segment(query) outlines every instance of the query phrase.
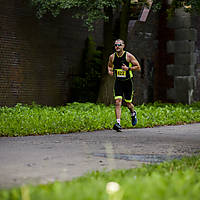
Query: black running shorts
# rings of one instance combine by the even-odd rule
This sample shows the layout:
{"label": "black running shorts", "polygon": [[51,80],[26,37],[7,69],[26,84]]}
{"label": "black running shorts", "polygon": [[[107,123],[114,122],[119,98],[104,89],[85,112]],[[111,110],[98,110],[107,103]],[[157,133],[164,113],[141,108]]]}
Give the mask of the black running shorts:
{"label": "black running shorts", "polygon": [[114,89],[114,98],[117,99],[122,99],[124,97],[126,102],[130,102],[130,103],[132,102],[133,94],[133,83],[132,79],[125,80],[121,80],[117,79],[115,80]]}

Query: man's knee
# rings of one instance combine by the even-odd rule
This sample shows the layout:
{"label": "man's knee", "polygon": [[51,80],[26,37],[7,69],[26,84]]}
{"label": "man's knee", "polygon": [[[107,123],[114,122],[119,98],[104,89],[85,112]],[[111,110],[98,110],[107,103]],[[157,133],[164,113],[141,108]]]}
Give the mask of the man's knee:
{"label": "man's knee", "polygon": [[126,102],[127,107],[131,109],[132,107],[133,109],[133,104],[130,102]]}
{"label": "man's knee", "polygon": [[122,99],[116,99],[115,104],[117,106],[121,106],[122,102]]}

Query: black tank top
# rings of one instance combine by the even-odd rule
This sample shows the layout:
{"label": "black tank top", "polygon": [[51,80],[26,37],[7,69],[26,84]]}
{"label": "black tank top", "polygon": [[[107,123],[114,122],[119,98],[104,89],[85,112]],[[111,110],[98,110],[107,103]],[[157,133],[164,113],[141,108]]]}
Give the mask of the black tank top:
{"label": "black tank top", "polygon": [[118,56],[117,53],[114,53],[114,58],[113,62],[114,68],[114,74],[116,78],[121,80],[128,79],[130,78],[130,74],[129,71],[126,71],[122,70],[121,66],[124,64],[128,67],[129,67],[129,62],[127,62],[126,57],[127,53],[125,50],[122,56]]}

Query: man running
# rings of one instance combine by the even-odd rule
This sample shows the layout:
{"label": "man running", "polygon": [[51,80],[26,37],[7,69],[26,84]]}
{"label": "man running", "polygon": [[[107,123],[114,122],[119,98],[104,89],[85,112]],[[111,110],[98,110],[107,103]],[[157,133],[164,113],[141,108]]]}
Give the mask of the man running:
{"label": "man running", "polygon": [[114,91],[115,105],[116,123],[113,128],[113,129],[117,131],[121,131],[121,124],[120,126],[121,111],[122,99],[124,96],[126,104],[131,113],[132,123],[133,126],[135,126],[137,122],[136,113],[134,109],[134,105],[132,104],[133,90],[133,81],[132,79],[133,75],[132,71],[140,71],[141,69],[140,65],[136,58],[130,53],[124,50],[125,45],[123,40],[119,39],[117,39],[114,44],[115,49],[115,53],[114,53],[109,56],[108,67],[108,74],[115,77]]}

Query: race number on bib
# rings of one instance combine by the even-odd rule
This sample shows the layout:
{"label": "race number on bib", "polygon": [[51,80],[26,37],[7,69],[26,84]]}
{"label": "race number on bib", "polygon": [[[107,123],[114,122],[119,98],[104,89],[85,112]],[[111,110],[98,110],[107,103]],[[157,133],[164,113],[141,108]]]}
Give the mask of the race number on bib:
{"label": "race number on bib", "polygon": [[117,77],[121,78],[125,78],[126,76],[126,71],[122,70],[123,69],[118,69],[117,72]]}

